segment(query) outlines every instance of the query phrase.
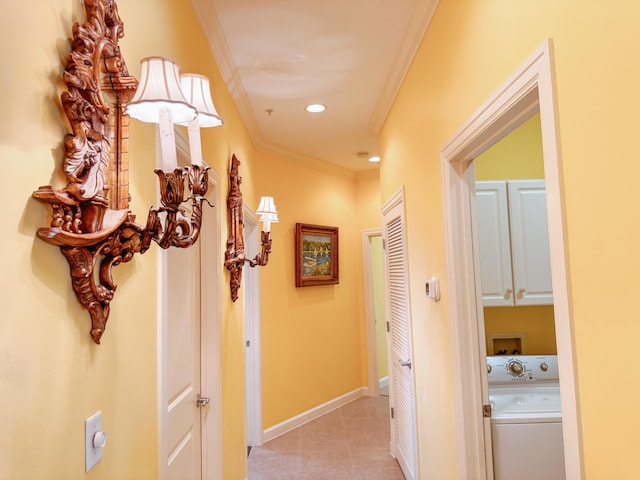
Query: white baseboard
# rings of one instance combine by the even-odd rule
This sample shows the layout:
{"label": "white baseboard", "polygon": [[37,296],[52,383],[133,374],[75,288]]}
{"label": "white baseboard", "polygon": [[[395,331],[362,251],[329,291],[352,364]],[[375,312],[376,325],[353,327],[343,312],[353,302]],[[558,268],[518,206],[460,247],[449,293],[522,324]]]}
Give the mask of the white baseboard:
{"label": "white baseboard", "polygon": [[365,395],[367,388],[361,387],[300,414],[285,421],[275,425],[263,431],[263,443],[271,440],[283,434],[315,419],[325,414],[357,399]]}
{"label": "white baseboard", "polygon": [[379,380],[379,388],[383,388],[389,385],[389,380],[388,376],[380,379]]}

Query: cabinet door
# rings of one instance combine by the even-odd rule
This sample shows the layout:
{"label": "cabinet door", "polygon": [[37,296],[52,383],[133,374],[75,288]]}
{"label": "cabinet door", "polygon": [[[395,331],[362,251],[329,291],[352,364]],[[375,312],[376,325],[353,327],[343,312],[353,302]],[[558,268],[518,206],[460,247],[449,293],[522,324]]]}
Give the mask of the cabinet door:
{"label": "cabinet door", "polygon": [[509,226],[509,217],[507,199],[507,189],[505,181],[481,181],[476,183],[476,204],[482,293],[484,306],[513,306],[513,288]]}
{"label": "cabinet door", "polygon": [[511,240],[513,255],[513,261],[515,300],[516,305],[534,305],[553,304],[553,295],[551,281],[551,271],[546,201],[545,180],[519,180],[508,182],[508,188],[511,230]]}

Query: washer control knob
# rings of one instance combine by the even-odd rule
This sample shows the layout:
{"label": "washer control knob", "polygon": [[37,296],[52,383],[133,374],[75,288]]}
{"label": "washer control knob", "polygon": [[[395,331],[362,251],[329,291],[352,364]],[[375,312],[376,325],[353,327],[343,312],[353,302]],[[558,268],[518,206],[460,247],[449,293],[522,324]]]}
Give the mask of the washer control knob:
{"label": "washer control knob", "polygon": [[520,361],[516,360],[511,360],[513,361],[508,362],[507,368],[508,368],[509,373],[515,376],[521,376],[524,372],[524,367]]}
{"label": "washer control knob", "polygon": [[544,372],[548,371],[549,366],[548,365],[546,362],[544,362],[540,364],[540,369]]}

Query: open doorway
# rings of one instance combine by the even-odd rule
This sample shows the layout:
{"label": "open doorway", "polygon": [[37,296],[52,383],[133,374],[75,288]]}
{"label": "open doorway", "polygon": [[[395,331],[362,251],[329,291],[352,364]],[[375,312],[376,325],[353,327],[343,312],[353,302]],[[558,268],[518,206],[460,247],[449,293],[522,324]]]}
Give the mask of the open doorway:
{"label": "open doorway", "polygon": [[384,276],[384,267],[382,234],[381,229],[362,231],[362,243],[363,255],[366,315],[367,329],[368,371],[368,395],[374,395],[389,396],[388,358],[387,351],[387,325],[385,313]]}
{"label": "open doorway", "polygon": [[508,135],[474,159],[475,187],[475,215],[478,234],[481,282],[482,308],[486,352],[487,356],[504,355],[553,355],[557,353],[548,237],[545,184],[540,119],[538,112]]}
{"label": "open doorway", "polygon": [[553,479],[560,480],[565,478],[562,426],[561,396],[558,373],[546,199],[540,117],[536,114],[474,159],[475,187],[471,209],[476,236],[481,283],[475,286],[480,307],[477,314],[484,340],[489,401],[493,474],[496,480],[519,478],[523,480]]}
{"label": "open doorway", "polygon": [[458,464],[460,475],[466,478],[493,478],[491,452],[490,419],[483,416],[483,405],[488,404],[488,390],[483,359],[485,341],[478,313],[482,311],[481,297],[476,293],[476,285],[480,285],[479,256],[473,221],[473,196],[475,181],[473,160],[532,116],[540,111],[544,164],[544,174],[546,182],[549,237],[554,303],[553,307],[562,400],[563,421],[562,426],[566,477],[581,478],[580,437],[577,400],[578,387],[573,364],[573,332],[569,306],[558,158],[558,148],[552,77],[551,41],[547,40],[452,137],[442,148],[443,197],[445,212],[445,236],[450,315],[451,319],[454,381],[455,391],[454,405],[457,422]]}

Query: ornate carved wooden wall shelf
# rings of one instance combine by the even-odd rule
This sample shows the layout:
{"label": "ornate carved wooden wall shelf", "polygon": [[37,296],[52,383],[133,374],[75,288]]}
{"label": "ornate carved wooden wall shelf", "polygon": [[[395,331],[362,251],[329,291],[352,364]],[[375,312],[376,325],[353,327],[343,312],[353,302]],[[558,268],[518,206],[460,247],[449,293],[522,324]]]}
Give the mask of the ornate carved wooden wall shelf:
{"label": "ornate carved wooden wall shelf", "polygon": [[277,211],[272,197],[262,197],[260,204],[256,212],[260,216],[260,220],[263,224],[263,229],[261,233],[261,251],[252,259],[246,258],[244,247],[244,236],[243,203],[240,185],[242,181],[238,169],[240,162],[233,153],[229,175],[229,191],[227,200],[228,222],[228,234],[227,247],[225,255],[225,266],[230,272],[230,283],[231,297],[234,302],[238,299],[238,291],[240,287],[243,267],[246,261],[251,267],[267,265],[272,243],[270,236],[270,224],[278,222]]}
{"label": "ornate carved wooden wall shelf", "polygon": [[[172,246],[188,247],[198,240],[202,218],[202,206],[208,185],[208,167],[197,165],[181,168],[169,162],[170,171],[154,170],[159,177],[162,206],[158,209],[150,208],[145,228],[135,223],[135,217],[129,209],[129,116],[125,108],[131,102],[140,105],[145,101],[137,93],[138,81],[129,74],[118,44],[124,33],[115,0],[85,0],[86,20],[82,25],[74,24],[72,47],[63,76],[67,90],[60,96],[71,130],[64,139],[65,155],[63,169],[68,181],[66,187],[59,189],[49,186],[40,187],[32,196],[50,205],[52,213],[50,225],[38,230],[37,236],[47,242],[60,247],[69,264],[73,289],[79,302],[89,311],[92,321],[91,336],[98,345],[105,330],[116,287],[112,277],[112,267],[130,261],[136,253],[145,253],[153,240],[163,248]],[[163,158],[175,159],[175,141],[171,123],[168,143],[163,139]],[[187,176],[193,213],[187,218],[180,207],[184,200],[184,180]],[[182,121],[190,121],[189,133],[204,107],[194,106],[182,99],[190,111]],[[171,139],[174,143],[173,157],[170,151]],[[199,152],[192,152],[197,159]]]}

